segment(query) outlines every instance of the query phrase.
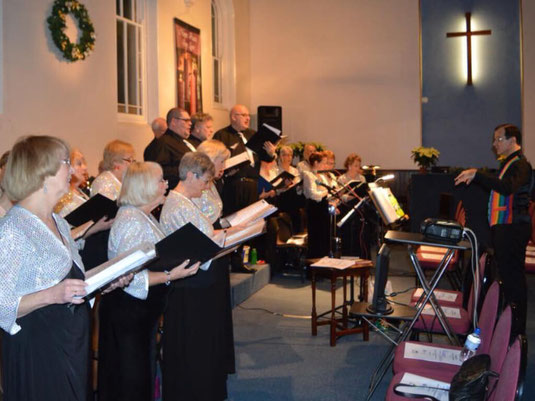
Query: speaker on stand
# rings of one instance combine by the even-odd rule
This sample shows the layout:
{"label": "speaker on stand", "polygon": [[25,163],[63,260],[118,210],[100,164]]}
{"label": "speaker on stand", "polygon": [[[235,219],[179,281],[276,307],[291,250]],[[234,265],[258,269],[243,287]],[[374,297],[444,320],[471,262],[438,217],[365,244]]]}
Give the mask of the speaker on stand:
{"label": "speaker on stand", "polygon": [[277,129],[282,130],[282,106],[258,106],[257,111],[258,121],[258,127],[265,123]]}

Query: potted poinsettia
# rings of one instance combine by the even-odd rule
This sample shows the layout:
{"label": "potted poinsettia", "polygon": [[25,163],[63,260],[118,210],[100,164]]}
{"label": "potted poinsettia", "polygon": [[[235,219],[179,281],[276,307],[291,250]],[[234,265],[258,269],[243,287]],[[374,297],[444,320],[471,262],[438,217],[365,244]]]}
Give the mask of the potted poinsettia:
{"label": "potted poinsettia", "polygon": [[436,149],[432,147],[424,147],[420,146],[415,148],[411,151],[411,157],[414,161],[420,168],[420,172],[427,172],[430,168],[436,164],[439,158],[440,152]]}

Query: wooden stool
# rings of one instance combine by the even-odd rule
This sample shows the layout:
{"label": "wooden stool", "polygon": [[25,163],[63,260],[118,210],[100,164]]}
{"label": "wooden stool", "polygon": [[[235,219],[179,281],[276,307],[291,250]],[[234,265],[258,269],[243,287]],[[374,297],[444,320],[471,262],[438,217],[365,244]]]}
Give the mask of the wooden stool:
{"label": "wooden stool", "polygon": [[[323,325],[330,325],[330,345],[335,347],[337,338],[348,334],[363,333],[363,341],[369,341],[369,326],[363,321],[360,327],[348,328],[348,305],[352,304],[347,299],[347,278],[360,277],[360,287],[359,298],[361,301],[367,299],[367,285],[370,269],[373,265],[371,261],[367,260],[358,260],[351,266],[344,269],[310,266],[312,293],[312,335],[317,336],[317,327]],[[316,274],[330,279],[331,285],[331,309],[318,315],[316,311]],[[343,299],[342,304],[337,306],[336,301],[336,282],[340,276],[343,280]],[[341,309],[341,317],[336,317],[336,313]]]}

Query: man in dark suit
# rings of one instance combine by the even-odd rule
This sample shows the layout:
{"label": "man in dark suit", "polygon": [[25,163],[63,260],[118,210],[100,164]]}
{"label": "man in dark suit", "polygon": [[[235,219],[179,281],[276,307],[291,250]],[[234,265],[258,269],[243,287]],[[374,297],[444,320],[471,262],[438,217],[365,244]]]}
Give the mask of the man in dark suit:
{"label": "man in dark suit", "polygon": [[216,132],[214,138],[224,143],[231,152],[231,158],[247,151],[250,162],[249,164],[241,165],[237,171],[226,172],[222,196],[223,200],[224,214],[226,215],[241,209],[258,200],[258,181],[260,165],[260,160],[271,162],[275,157],[275,152],[276,146],[269,142],[265,142],[264,147],[265,152],[260,155],[258,155],[244,145],[252,136],[255,132],[249,128],[250,120],[250,115],[247,107],[240,105],[235,105],[230,112],[230,125]]}
{"label": "man in dark suit", "polygon": [[179,107],[170,109],[166,116],[167,124],[168,128],[163,135],[158,141],[157,147],[147,160],[159,163],[162,167],[164,175],[164,179],[168,180],[170,189],[174,188],[178,183],[179,179],[178,168],[181,160],[184,154],[195,150],[195,147],[187,140],[190,134],[191,122],[189,113]]}
{"label": "man in dark suit", "polygon": [[[216,132],[213,138],[224,143],[231,152],[231,158],[246,152],[250,162],[239,166],[239,168],[225,172],[223,188],[222,187],[223,214],[228,215],[253,203],[258,200],[258,182],[260,166],[260,160],[271,161],[275,158],[275,152],[276,146],[268,141],[264,143],[264,152],[259,156],[244,145],[252,137],[255,132],[249,128],[250,120],[250,115],[248,109],[242,105],[235,105],[230,112],[230,125]],[[237,272],[253,272],[256,270],[245,267],[241,259],[241,246],[238,251],[231,254],[231,263],[232,271]]]}

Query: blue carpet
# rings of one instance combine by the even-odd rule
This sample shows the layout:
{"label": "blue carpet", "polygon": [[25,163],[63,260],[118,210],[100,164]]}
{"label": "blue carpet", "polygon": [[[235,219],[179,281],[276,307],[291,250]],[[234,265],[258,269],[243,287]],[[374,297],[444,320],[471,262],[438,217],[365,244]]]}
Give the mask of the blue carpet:
{"label": "blue carpet", "polygon": [[[298,278],[278,277],[233,310],[236,351],[237,374],[228,377],[229,401],[268,401],[313,400],[348,401],[365,400],[370,377],[388,348],[386,341],[374,333],[370,333],[370,342],[364,343],[360,334],[343,337],[337,341],[336,347],[329,347],[329,327],[318,327],[318,337],[311,336],[311,321],[305,317],[311,313],[311,290],[308,282],[302,284]],[[535,375],[535,357],[533,347],[535,338],[535,276],[528,276],[529,296],[528,319],[528,362],[523,400],[535,400],[535,380],[528,380]],[[395,292],[414,285],[414,277],[407,276],[408,270],[391,263],[391,274]],[[318,284],[318,310],[327,310],[330,301],[329,282],[323,281]],[[384,399],[391,375],[389,371],[371,400],[377,401]],[[282,314],[292,314],[284,318]]]}

